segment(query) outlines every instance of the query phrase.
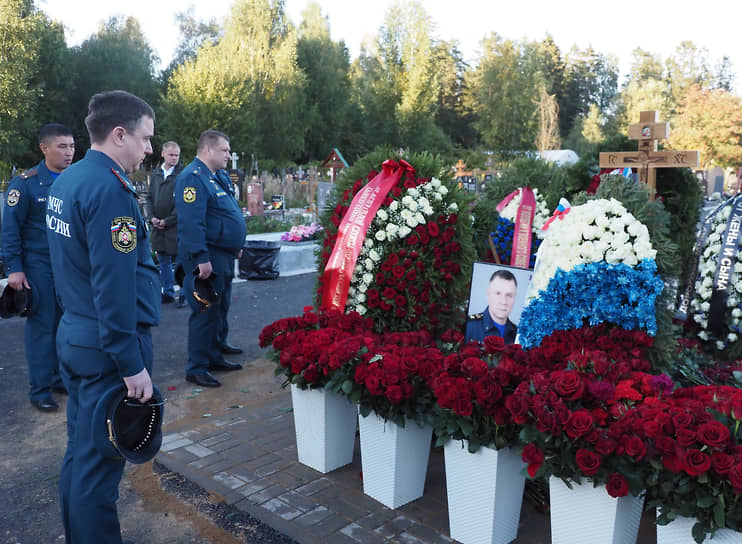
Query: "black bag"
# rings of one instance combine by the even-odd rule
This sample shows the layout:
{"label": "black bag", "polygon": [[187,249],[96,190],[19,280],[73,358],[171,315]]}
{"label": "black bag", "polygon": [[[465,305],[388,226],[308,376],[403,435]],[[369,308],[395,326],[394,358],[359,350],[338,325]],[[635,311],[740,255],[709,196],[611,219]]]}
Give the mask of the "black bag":
{"label": "black bag", "polygon": [[239,263],[239,277],[244,279],[253,280],[261,280],[274,279],[279,276],[278,253],[281,247],[280,242],[260,241],[256,240],[254,241],[248,241],[243,249],[243,253]]}

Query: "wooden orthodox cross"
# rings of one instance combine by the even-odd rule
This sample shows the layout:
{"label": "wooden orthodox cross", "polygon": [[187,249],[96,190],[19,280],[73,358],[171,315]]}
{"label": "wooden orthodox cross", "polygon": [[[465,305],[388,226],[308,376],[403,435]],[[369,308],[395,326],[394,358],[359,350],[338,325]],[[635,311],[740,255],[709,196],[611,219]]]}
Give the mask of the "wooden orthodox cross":
{"label": "wooden orthodox cross", "polygon": [[599,164],[600,168],[638,168],[639,180],[648,185],[653,198],[656,191],[656,168],[699,167],[699,151],[657,151],[657,140],[667,138],[669,131],[669,122],[658,122],[658,112],[653,110],[640,112],[640,122],[629,125],[628,139],[639,140],[638,152],[600,152]]}

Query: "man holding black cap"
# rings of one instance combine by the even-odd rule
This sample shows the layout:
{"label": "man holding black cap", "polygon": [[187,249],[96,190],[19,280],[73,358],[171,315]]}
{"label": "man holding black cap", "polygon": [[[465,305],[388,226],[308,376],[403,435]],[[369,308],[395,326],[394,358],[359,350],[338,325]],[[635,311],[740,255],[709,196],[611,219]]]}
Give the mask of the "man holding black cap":
{"label": "man holding black cap", "polygon": [[160,315],[160,287],[159,272],[152,259],[144,221],[139,210],[136,191],[126,175],[138,170],[146,155],[152,152],[150,140],[154,131],[154,111],[144,100],[124,91],[111,91],[94,95],[89,102],[85,123],[92,143],[84,159],[67,169],[56,181],[47,200],[46,222],[52,266],[55,271],[55,284],[63,311],[57,337],[61,374],[69,393],[67,408],[68,443],[60,474],[61,509],[67,543],[121,543],[120,527],[116,509],[118,489],[125,463],[123,457],[112,457],[96,443],[96,430],[107,422],[96,420],[97,403],[113,388],[125,386],[130,402],[146,404],[153,395],[151,376],[153,354],[150,327],[158,324]]}
{"label": "man holding black cap", "polygon": [[[177,178],[175,188],[175,199],[178,218],[178,253],[185,273],[184,286],[187,301],[192,310],[188,328],[188,360],[185,380],[206,387],[217,387],[222,384],[209,371],[227,371],[241,369],[242,365],[224,360],[220,335],[224,333],[235,260],[244,246],[246,230],[243,214],[237,202],[219,171],[225,168],[230,157],[229,139],[224,133],[214,130],[205,130],[199,138],[196,157]],[[193,296],[196,277],[210,281],[219,298],[214,304],[205,305]]]}
{"label": "man holding black cap", "polygon": [[36,167],[12,179],[8,187],[2,225],[2,245],[5,263],[8,273],[8,286],[16,291],[31,290],[28,296],[34,299],[35,311],[28,314],[25,326],[25,351],[28,364],[30,390],[29,399],[32,405],[43,412],[57,411],[58,405],[51,392],[66,393],[60,377],[55,342],[57,328],[61,314],[55,295],[46,231],[45,214],[47,197],[52,184],[59,174],[72,163],[75,148],[74,140],[70,130],[64,125],[54,123],[45,125],[39,133],[39,146],[45,158]]}

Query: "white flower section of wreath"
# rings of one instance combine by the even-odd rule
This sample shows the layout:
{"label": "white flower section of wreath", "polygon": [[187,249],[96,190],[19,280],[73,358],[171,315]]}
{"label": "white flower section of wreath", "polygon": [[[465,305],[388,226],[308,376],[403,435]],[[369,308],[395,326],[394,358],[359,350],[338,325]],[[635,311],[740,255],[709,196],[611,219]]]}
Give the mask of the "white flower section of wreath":
{"label": "white flower section of wreath", "polygon": [[[536,201],[536,208],[532,225],[532,229],[538,238],[543,239],[545,232],[541,230],[543,226],[551,215],[549,210],[545,201],[537,189],[533,189],[533,193]],[[521,202],[521,193],[518,193],[503,209],[500,213],[501,217],[515,223],[517,216],[517,212]]]}
{"label": "white flower section of wreath", "polygon": [[616,264],[622,263],[632,267],[645,259],[654,259],[657,251],[652,248],[647,228],[625,209],[617,199],[597,199],[576,207],[572,207],[568,213],[550,224],[538,253],[538,263],[534,271],[531,286],[526,298],[527,302],[537,297],[539,292],[547,289],[550,281],[558,269],[568,272],[578,265],[601,261]]}
{"label": "white flower section of wreath", "polygon": [[417,226],[426,224],[429,217],[437,213],[453,214],[458,212],[457,203],[446,203],[447,187],[436,177],[426,183],[413,188],[406,188],[400,200],[393,200],[386,209],[380,208],[368,230],[349,287],[346,309],[350,311],[356,310],[360,315],[365,315],[367,311],[365,293],[373,283],[383,257],[385,244],[398,239],[402,240],[409,236]]}
{"label": "white flower section of wreath", "polygon": [[[708,313],[711,307],[710,302],[713,291],[713,284],[723,237],[726,230],[732,206],[728,205],[721,209],[714,217],[701,253],[698,265],[694,295],[690,305],[693,320],[702,328],[697,335],[704,341],[712,340],[713,336],[708,329]],[[739,307],[742,296],[742,264],[738,260],[733,266],[730,284],[731,288],[726,303],[727,311],[725,317],[728,329],[723,339],[714,338],[717,349],[721,350],[725,348],[725,342],[729,343],[738,341],[738,335],[734,329],[739,329],[742,321],[742,311]]]}

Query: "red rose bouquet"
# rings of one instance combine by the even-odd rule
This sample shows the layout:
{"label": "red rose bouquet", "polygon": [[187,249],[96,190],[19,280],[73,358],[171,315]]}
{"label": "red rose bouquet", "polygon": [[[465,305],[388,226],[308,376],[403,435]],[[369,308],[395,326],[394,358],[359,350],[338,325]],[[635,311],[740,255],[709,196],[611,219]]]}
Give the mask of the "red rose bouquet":
{"label": "red rose bouquet", "polygon": [[649,451],[646,438],[631,425],[632,406],[642,402],[651,403],[672,390],[672,383],[667,376],[654,376],[646,373],[650,366],[644,352],[652,340],[644,333],[602,325],[597,327],[560,331],[544,339],[540,346],[528,352],[532,373],[529,381],[521,382],[507,402],[507,407],[515,422],[522,425],[521,439],[526,445],[522,454],[529,476],[556,476],[566,481],[590,478],[594,484],[605,484],[610,495],[616,497],[624,496],[629,492],[637,496],[644,488],[644,482],[651,469],[646,460]]}
{"label": "red rose bouquet", "polygon": [[725,527],[742,532],[742,435],[739,430],[742,419],[742,390],[728,386],[697,386],[675,390],[673,395],[659,403],[639,405],[634,411],[636,427],[656,456],[650,460],[653,470],[647,480],[647,506],[659,508],[657,523],[663,525],[680,516],[697,519],[692,531],[695,541],[700,542],[718,529]]}
{"label": "red rose bouquet", "polygon": [[502,338],[495,336],[486,337],[482,345],[471,343],[448,355],[429,381],[436,402],[434,428],[438,445],[443,445],[448,439],[467,440],[469,451],[474,453],[482,446],[496,449],[517,444],[520,428],[506,407],[508,400],[519,383],[528,379],[528,368],[525,363],[525,355],[519,345],[504,346]]}

